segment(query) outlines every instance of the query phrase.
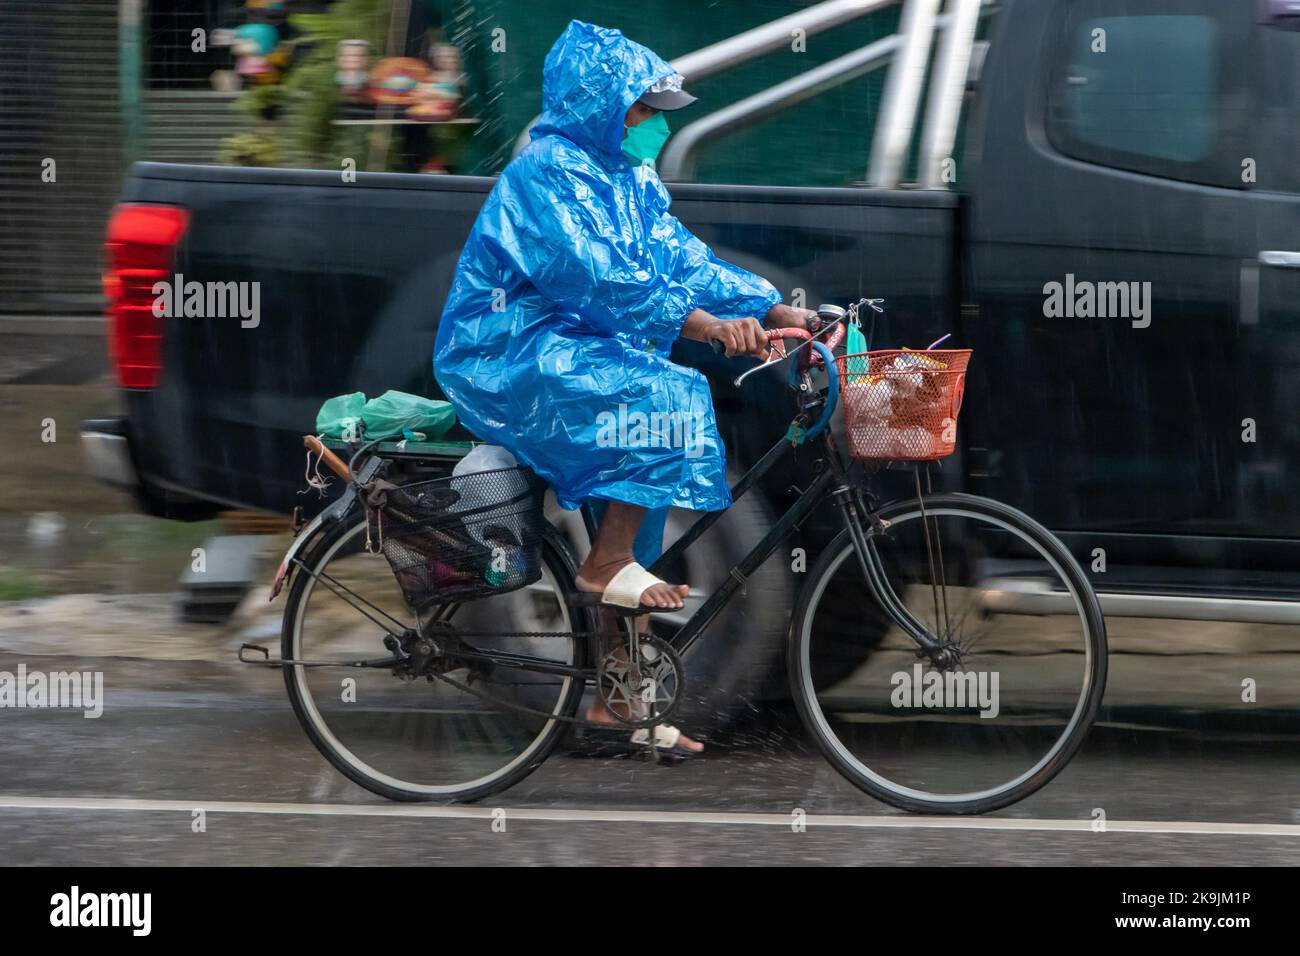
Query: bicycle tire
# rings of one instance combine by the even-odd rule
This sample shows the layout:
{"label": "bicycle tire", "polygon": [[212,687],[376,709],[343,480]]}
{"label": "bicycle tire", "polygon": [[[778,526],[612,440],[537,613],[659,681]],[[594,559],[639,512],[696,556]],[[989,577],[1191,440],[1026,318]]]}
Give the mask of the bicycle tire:
{"label": "bicycle tire", "polygon": [[[927,512],[942,512],[990,520],[1018,531],[1049,554],[1075,589],[1081,620],[1085,622],[1090,664],[1077,708],[1066,731],[1044,761],[1009,787],[969,798],[918,797],[915,790],[887,786],[863,771],[863,765],[840,744],[826,722],[813,682],[809,644],[820,598],[841,563],[854,555],[854,546],[848,528],[835,537],[814,565],[792,616],[787,653],[792,695],[804,724],[827,760],[852,784],[881,801],[909,812],[943,814],[985,814],[1022,800],[1050,782],[1078,751],[1099,711],[1107,677],[1107,653],[1105,623],[1098,599],[1082,568],[1061,541],[1030,517],[1002,503],[972,495],[950,493],[925,497],[924,502]],[[880,516],[887,520],[920,512],[918,499],[893,502],[880,510]]]}
{"label": "bicycle tire", "polygon": [[[295,715],[314,746],[344,776],[368,790],[395,801],[461,803],[474,801],[514,786],[546,760],[569,727],[564,720],[552,719],[545,723],[534,742],[501,771],[484,782],[458,788],[405,785],[391,777],[366,771],[359,758],[349,759],[350,753],[336,738],[319,713],[304,682],[305,668],[287,665],[283,668],[285,684]],[[297,633],[315,579],[307,570],[318,573],[352,536],[365,533],[365,516],[358,511],[321,534],[305,553],[290,590],[283,619],[281,641],[282,659],[299,659]],[[545,524],[542,534],[542,560],[562,591],[573,590],[576,566],[569,548],[551,525]],[[585,681],[570,679],[554,710],[556,717],[573,718],[583,697]],[[587,667],[588,641],[576,636],[573,642],[574,666]],[[569,609],[570,623],[575,635],[586,631],[584,612]]]}

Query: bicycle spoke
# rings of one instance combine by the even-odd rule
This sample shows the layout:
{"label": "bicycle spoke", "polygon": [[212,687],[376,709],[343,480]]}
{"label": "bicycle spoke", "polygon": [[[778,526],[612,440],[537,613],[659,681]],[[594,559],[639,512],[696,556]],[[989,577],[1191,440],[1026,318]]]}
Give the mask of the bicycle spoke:
{"label": "bicycle spoke", "polygon": [[[391,636],[399,638],[405,633],[406,627],[402,622],[365,599],[330,576],[322,572],[313,572],[303,566],[301,560],[295,560],[299,568],[319,582],[323,582],[327,588],[342,600],[378,626]],[[401,630],[396,633],[390,631],[386,625],[371,615],[363,608],[344,597],[341,591],[385,617]]]}
{"label": "bicycle spoke", "polygon": [[952,633],[952,639],[956,640],[963,651],[969,651],[987,631],[987,627],[968,642],[964,642],[960,639],[965,632],[964,626],[975,606],[975,600],[968,600],[964,609]]}

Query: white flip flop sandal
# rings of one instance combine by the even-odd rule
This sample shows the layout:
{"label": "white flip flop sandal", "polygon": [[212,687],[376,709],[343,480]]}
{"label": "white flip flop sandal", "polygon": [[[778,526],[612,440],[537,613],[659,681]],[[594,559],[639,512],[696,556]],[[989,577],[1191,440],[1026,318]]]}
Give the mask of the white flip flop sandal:
{"label": "white flip flop sandal", "polygon": [[[654,750],[673,756],[688,757],[697,755],[696,752],[679,745],[681,731],[673,725],[659,724],[653,728],[654,734]],[[642,728],[634,732],[631,736],[631,741],[634,745],[647,746],[650,742],[650,733],[648,728]]]}
{"label": "white flip flop sandal", "polygon": [[[594,757],[609,756],[628,757],[646,753],[650,745],[650,734],[648,728],[639,729],[630,734],[614,725],[604,725],[596,727],[583,727],[579,732],[578,740],[591,750],[581,755]],[[654,753],[661,758],[670,758],[667,763],[676,763],[702,754],[680,745],[681,732],[678,728],[665,724],[654,726]]]}
{"label": "white flip flop sandal", "polygon": [[635,560],[618,571],[602,593],[586,592],[573,592],[566,596],[566,603],[575,607],[595,606],[600,605],[638,613],[650,613],[667,611],[672,609],[641,604],[640,597],[645,590],[654,585],[668,583],[650,573]]}

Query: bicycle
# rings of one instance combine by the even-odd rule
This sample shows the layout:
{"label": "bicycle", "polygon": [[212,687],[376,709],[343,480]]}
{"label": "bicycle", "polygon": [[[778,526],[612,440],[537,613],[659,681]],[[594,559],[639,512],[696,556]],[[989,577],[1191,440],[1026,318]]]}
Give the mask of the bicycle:
{"label": "bicycle", "polygon": [[[1081,567],[1059,539],[1023,513],[989,498],[933,491],[929,463],[952,452],[968,352],[876,352],[835,358],[846,327],[872,299],[849,307],[822,306],[814,330],[772,329],[773,359],[764,367],[784,365],[799,406],[790,429],[731,489],[737,500],[791,453],[812,451],[814,478],[715,592],[695,600],[691,617],[668,639],[638,633],[627,616],[613,634],[592,609],[569,606],[578,557],[542,512],[543,486],[525,468],[447,477],[447,468],[464,450],[443,444],[373,443],[358,446],[347,464],[309,435],[305,440],[348,485],[344,494],[301,531],[279,568],[273,591],[289,585],[278,662],[263,647],[244,645],[241,661],[281,667],[293,709],[310,739],[331,764],[356,783],[393,800],[472,801],[512,786],[542,763],[571,724],[588,685],[629,731],[667,721],[685,693],[685,655],[752,573],[821,507],[838,508],[844,525],[811,565],[791,617],[786,657],[792,695],[803,723],[830,764],[860,790],[914,813],[985,813],[1021,800],[1054,778],[1077,752],[1098,712],[1106,680],[1106,632],[1100,605]],[[880,470],[912,469],[915,497],[882,504],[869,487]],[[649,570],[661,576],[724,512],[702,514]],[[851,454],[845,462],[829,423],[842,401]],[[941,413],[944,432],[912,424]]]}

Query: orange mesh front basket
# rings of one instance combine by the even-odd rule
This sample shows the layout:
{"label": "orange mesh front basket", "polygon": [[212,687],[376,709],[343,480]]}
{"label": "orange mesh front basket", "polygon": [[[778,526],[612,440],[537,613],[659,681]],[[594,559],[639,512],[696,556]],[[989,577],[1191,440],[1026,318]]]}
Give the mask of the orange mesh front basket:
{"label": "orange mesh front basket", "polygon": [[852,458],[871,461],[928,461],[946,457],[955,451],[957,419],[964,391],[965,374],[972,350],[917,351],[899,350],[880,350],[840,357],[841,397]]}

